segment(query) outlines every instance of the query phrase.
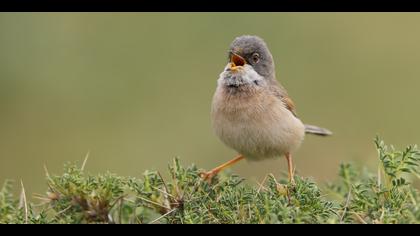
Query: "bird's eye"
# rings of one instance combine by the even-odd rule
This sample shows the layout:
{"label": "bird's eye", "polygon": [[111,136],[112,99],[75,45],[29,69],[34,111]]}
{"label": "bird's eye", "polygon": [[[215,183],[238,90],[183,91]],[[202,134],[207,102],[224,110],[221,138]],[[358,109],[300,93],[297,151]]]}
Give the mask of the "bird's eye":
{"label": "bird's eye", "polygon": [[252,60],[254,63],[258,63],[260,59],[260,55],[258,53],[254,53],[252,56]]}

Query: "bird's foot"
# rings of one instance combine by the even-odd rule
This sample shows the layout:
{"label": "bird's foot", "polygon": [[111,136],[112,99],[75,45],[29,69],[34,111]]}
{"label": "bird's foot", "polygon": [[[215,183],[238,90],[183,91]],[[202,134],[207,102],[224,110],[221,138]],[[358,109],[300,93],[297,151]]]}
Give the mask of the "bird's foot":
{"label": "bird's foot", "polygon": [[290,177],[292,178],[289,178],[289,184],[293,187],[297,186],[296,185],[296,183],[294,177]]}
{"label": "bird's foot", "polygon": [[213,179],[218,173],[219,172],[213,171],[204,171],[200,173],[199,174],[199,175],[203,180],[209,182],[207,183],[211,183]]}
{"label": "bird's foot", "polygon": [[207,182],[211,183],[214,176],[216,176],[219,172],[228,167],[245,158],[244,157],[243,155],[238,155],[237,157],[215,168],[210,171],[206,172],[202,172],[199,174],[202,179],[207,181]]}

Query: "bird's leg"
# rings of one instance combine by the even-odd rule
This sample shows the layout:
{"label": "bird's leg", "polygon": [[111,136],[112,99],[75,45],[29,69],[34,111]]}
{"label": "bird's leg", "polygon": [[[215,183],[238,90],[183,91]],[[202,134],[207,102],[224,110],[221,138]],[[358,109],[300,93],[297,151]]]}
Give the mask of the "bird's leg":
{"label": "bird's leg", "polygon": [[226,168],[238,162],[243,159],[244,159],[244,156],[242,155],[238,155],[238,156],[231,160],[211,170],[207,172],[201,173],[200,176],[205,180],[209,181],[216,175],[221,171]]}
{"label": "bird's leg", "polygon": [[294,177],[294,173],[292,157],[291,153],[286,153],[285,156],[287,160],[288,166],[288,175],[289,181],[291,184],[295,184]]}

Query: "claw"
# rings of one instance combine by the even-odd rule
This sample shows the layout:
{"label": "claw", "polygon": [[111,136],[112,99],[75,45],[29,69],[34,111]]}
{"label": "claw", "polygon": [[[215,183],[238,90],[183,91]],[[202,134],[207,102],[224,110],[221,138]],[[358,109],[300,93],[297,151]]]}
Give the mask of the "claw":
{"label": "claw", "polygon": [[202,172],[199,174],[200,178],[204,179],[202,180],[209,182],[207,183],[211,183],[213,179],[216,175],[218,173],[214,173],[213,171],[210,171],[206,172]]}

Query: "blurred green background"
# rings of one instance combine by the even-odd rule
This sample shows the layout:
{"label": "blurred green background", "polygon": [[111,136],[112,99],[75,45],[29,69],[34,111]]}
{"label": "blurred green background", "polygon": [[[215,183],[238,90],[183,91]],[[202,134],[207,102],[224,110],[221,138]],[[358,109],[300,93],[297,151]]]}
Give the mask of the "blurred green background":
{"label": "blurred green background", "polygon": [[[65,162],[82,162],[86,153],[90,150],[90,158],[86,168],[93,173],[109,171],[128,176],[140,176],[145,169],[155,169],[165,172],[168,164],[174,156],[179,156],[184,164],[196,163],[199,167],[209,169],[232,158],[235,152],[224,146],[212,132],[209,114],[211,101],[219,74],[225,65],[228,46],[235,37],[244,34],[255,34],[264,38],[274,56],[278,78],[288,90],[296,104],[298,113],[304,122],[329,127],[335,135],[326,139],[309,135],[295,157],[298,173],[322,181],[333,179],[341,161],[352,161],[372,168],[376,168],[376,153],[372,140],[377,133],[398,147],[420,142],[419,112],[420,64],[420,14],[413,13],[0,13],[0,181],[10,178],[23,180],[28,192],[41,192],[45,189],[43,165],[47,165],[51,173],[60,173]],[[280,159],[261,162],[242,162],[232,168],[234,172],[253,181],[262,179],[267,172],[280,176],[286,169],[286,161]]]}

